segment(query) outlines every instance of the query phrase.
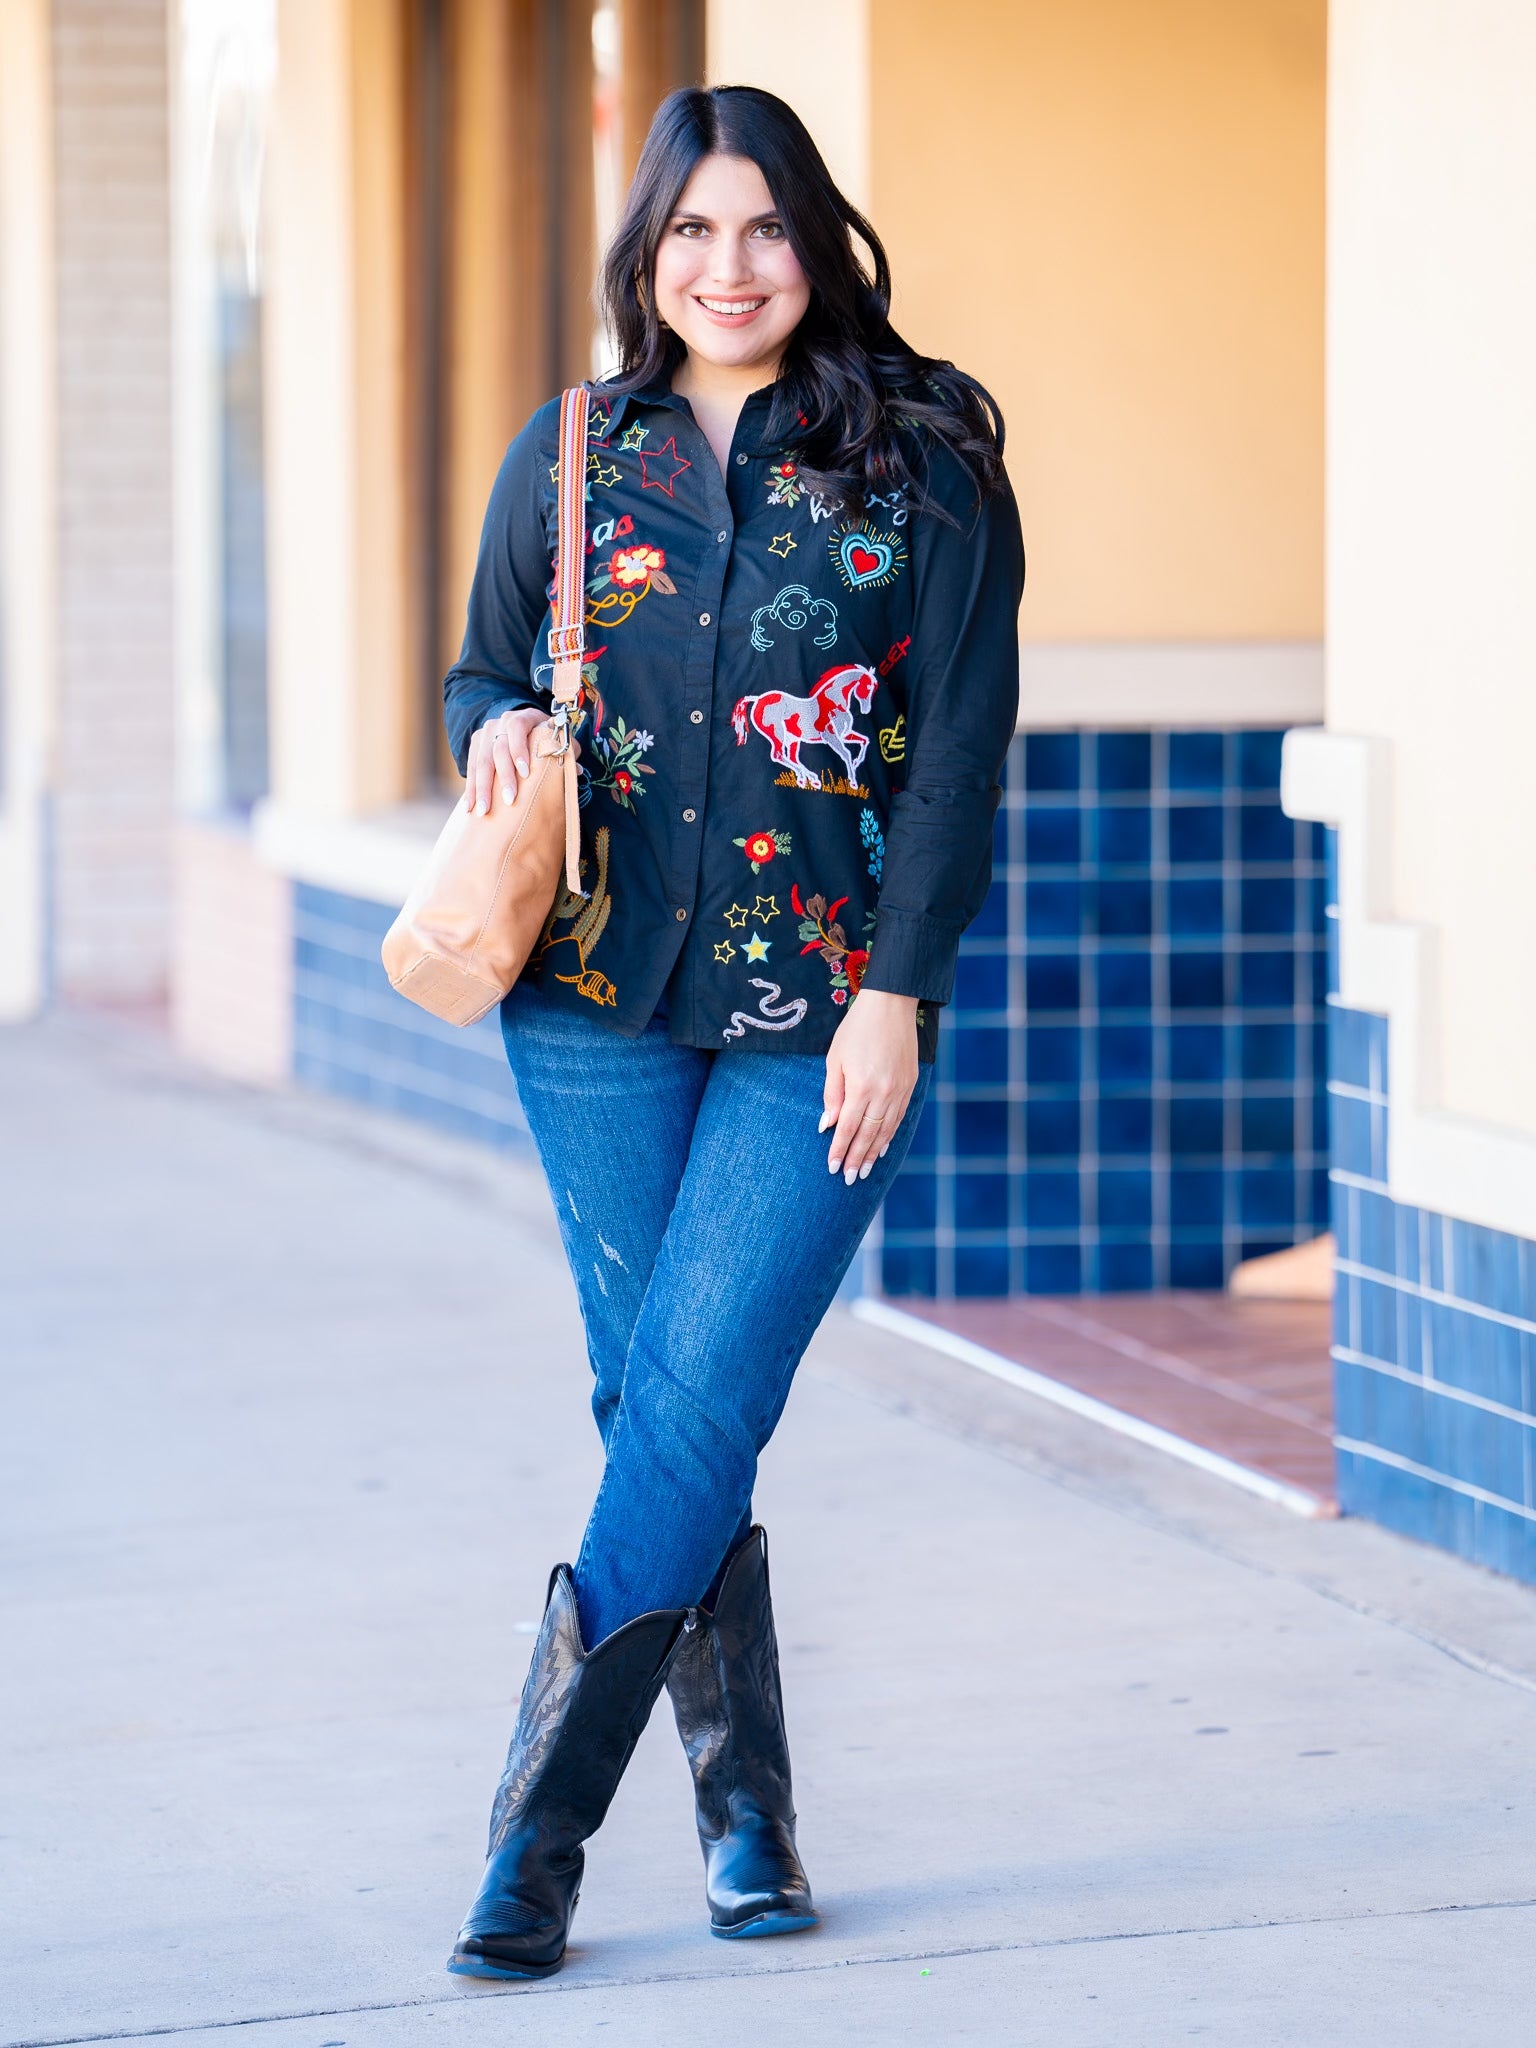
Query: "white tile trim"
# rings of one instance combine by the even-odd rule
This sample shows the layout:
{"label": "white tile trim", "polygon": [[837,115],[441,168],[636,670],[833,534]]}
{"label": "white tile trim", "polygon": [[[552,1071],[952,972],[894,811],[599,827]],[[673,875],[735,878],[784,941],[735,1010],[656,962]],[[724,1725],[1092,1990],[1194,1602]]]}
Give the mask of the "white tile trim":
{"label": "white tile trim", "polygon": [[1022,642],[1019,730],[1102,728],[1145,729],[1167,727],[1223,728],[1288,726],[1320,720],[1323,712],[1323,655],[1318,641],[1041,643]]}
{"label": "white tile trim", "polygon": [[1155,1449],[1304,1518],[1327,1517],[1333,1512],[1331,1505],[1311,1493],[1241,1465],[1199,1445],[1117,1409],[1062,1382],[1025,1367],[924,1318],[915,1317],[882,1300],[864,1296],[850,1303],[851,1313],[859,1319],[972,1366],[994,1378],[1128,1438]]}
{"label": "white tile trim", "polygon": [[1390,1021],[1388,1191],[1398,1201],[1536,1240],[1536,1138],[1451,1115],[1437,1104],[1439,1027],[1433,930],[1391,917],[1391,770],[1389,741],[1312,728],[1287,733],[1283,755],[1282,802],[1290,816],[1327,823],[1338,830],[1340,999],[1345,1005],[1387,1016]]}
{"label": "white tile trim", "polygon": [[422,870],[451,805],[445,797],[439,804],[403,806],[389,812],[361,818],[326,818],[307,815],[269,800],[257,806],[253,821],[253,840],[258,857],[266,866],[289,878],[396,909],[402,905]]}

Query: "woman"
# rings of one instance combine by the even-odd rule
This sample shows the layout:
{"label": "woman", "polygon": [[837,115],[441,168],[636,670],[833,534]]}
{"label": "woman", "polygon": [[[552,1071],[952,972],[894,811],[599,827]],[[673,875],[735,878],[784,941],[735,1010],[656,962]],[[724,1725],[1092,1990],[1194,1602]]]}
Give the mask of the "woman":
{"label": "woman", "polygon": [[[603,278],[621,370],[595,388],[587,451],[588,570],[582,752],[582,897],[563,890],[501,1021],[519,1096],[547,1174],[585,1322],[606,1465],[575,1567],[557,1566],[492,1817],[490,1861],[448,1967],[470,1975],[541,1977],[560,1967],[584,1857],[661,1686],[668,1685],[694,1776],[712,1932],[727,1938],[796,1932],[817,1919],[796,1844],[764,1538],[749,1512],[757,1458],[779,1418],[795,1368],[904,1156],[930,1085],[939,1009],[950,997],[958,938],[986,895],[1001,765],[1015,724],[1022,551],[995,406],[951,365],[919,358],[889,326],[889,270],[877,236],[837,190],[797,116],[769,93],[724,87],[673,93],[656,114]],[[472,809],[519,799],[531,730],[546,714],[558,403],[538,411],[508,451],[490,501],[461,658],[445,681],[447,727]]]}

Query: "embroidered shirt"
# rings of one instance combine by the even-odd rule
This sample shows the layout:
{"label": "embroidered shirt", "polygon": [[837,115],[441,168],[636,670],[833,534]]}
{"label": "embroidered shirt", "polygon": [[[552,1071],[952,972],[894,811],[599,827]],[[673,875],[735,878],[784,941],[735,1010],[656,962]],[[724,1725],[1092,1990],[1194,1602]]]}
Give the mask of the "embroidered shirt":
{"label": "embroidered shirt", "polygon": [[[918,997],[920,1058],[934,1057],[938,1008],[951,998],[958,941],[988,892],[1000,771],[1016,723],[1023,554],[1016,506],[1008,486],[979,503],[962,465],[942,446],[930,450],[930,489],[960,524],[910,510],[897,492],[852,516],[803,486],[790,459],[761,445],[771,393],[760,390],[743,407],[724,475],[687,402],[661,385],[621,396],[595,386],[587,451],[587,602],[580,777],[583,901],[561,889],[525,972],[547,997],[634,1037],[664,1004],[672,1041],[701,1047],[822,1052],[861,985]],[[489,500],[461,655],[444,682],[447,734],[462,773],[473,731],[503,710],[550,703],[547,643],[556,523],[558,399],[538,410],[507,451]]]}

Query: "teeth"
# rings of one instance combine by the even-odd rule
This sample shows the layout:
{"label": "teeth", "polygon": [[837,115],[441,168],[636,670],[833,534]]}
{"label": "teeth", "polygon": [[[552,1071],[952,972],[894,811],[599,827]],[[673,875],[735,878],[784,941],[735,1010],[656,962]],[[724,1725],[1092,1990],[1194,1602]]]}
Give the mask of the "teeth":
{"label": "teeth", "polygon": [[739,301],[729,302],[707,298],[700,295],[700,302],[706,309],[727,315],[732,315],[756,310],[766,301],[762,298],[748,301]]}

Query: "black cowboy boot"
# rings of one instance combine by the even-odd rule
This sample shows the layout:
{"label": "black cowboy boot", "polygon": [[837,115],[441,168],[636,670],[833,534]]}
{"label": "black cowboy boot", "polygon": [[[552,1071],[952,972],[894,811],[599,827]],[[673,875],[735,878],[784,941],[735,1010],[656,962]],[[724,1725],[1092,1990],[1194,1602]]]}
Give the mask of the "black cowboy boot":
{"label": "black cowboy boot", "polygon": [[696,1624],[692,1610],[662,1610],[639,1617],[615,1631],[588,1653],[582,1645],[575,1588],[567,1565],[553,1572],[545,1613],[524,1689],[504,1772],[493,1803],[487,1869],[447,1966],[452,1973],[503,1978],[545,1977],[560,1969],[584,1866],[583,1843],[601,1824],[666,1675],[674,1647]]}
{"label": "black cowboy boot", "polygon": [[726,1567],[713,1612],[698,1610],[698,1626],[683,1641],[667,1673],[667,1684],[695,1783],[698,1830],[704,1857],[712,1933],[725,1939],[785,1934],[815,1926],[818,1918],[795,1843],[790,1764],[785,1734],[776,1640],[770,1598],[765,1532],[755,1524]]}

